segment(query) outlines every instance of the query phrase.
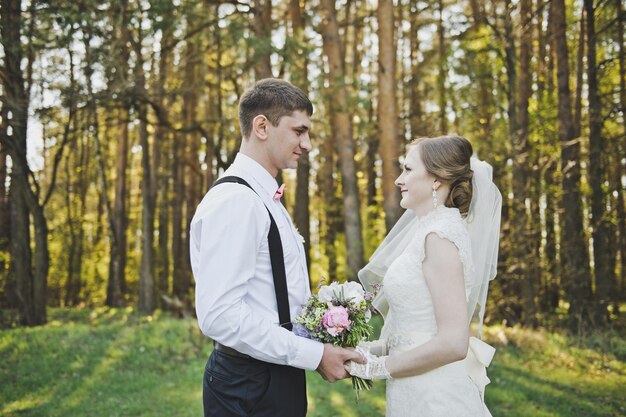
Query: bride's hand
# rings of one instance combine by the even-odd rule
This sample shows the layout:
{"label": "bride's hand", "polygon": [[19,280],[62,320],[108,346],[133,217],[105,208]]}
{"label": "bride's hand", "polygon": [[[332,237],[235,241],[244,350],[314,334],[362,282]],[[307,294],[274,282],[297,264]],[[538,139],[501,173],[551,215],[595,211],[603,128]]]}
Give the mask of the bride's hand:
{"label": "bride's hand", "polygon": [[362,354],[357,352],[353,349],[342,348],[326,343],[324,346],[324,352],[320,363],[317,370],[326,381],[333,382],[346,378],[349,376],[346,371],[345,365],[348,361],[357,363],[365,360]]}
{"label": "bride's hand", "polygon": [[373,380],[388,379],[392,378],[385,365],[387,356],[378,356],[367,354],[367,364],[360,364],[353,361],[347,362],[345,366],[346,371],[352,376],[359,377],[359,378]]}
{"label": "bride's hand", "polygon": [[364,341],[359,343],[357,347],[362,349],[374,355],[383,356],[387,355],[387,343],[385,339],[380,339],[372,341]]}

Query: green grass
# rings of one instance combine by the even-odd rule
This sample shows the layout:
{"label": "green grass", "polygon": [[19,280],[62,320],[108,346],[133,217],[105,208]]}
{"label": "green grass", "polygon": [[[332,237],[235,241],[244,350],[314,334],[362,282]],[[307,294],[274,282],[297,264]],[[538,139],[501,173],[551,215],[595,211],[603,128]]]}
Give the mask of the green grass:
{"label": "green grass", "polygon": [[[151,317],[140,317],[129,309],[50,310],[50,324],[36,328],[19,328],[0,331],[0,416],[64,417],[99,416],[202,416],[201,383],[205,361],[211,350],[211,342],[201,335],[193,319],[179,320],[158,313]],[[626,341],[615,333],[607,332],[589,336],[582,342],[558,334],[514,328],[490,327],[485,338],[499,349],[488,373],[493,382],[487,388],[487,402],[494,417],[549,416],[603,417],[626,416]],[[372,391],[363,393],[357,404],[348,380],[329,385],[315,372],[308,373],[309,417],[384,416],[384,383],[377,381]]]}

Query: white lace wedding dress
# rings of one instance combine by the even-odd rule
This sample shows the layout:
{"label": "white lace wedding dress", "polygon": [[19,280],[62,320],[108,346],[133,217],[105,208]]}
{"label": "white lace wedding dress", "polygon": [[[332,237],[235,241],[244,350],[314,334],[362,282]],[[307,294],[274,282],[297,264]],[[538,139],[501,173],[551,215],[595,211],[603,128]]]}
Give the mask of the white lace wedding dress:
{"label": "white lace wedding dress", "polygon": [[[421,219],[416,235],[402,254],[390,266],[383,280],[384,293],[389,304],[389,308],[381,334],[381,339],[386,339],[389,356],[409,350],[426,342],[437,332],[437,326],[431,296],[422,272],[422,264],[425,254],[424,244],[426,236],[432,232],[454,243],[458,249],[464,268],[466,287],[467,292],[472,259],[470,241],[465,225],[457,209],[440,206]],[[469,375],[467,361],[473,358],[471,346],[468,359],[449,364],[417,376],[391,379],[387,381],[386,417],[486,417],[491,415],[484,404],[481,391]],[[482,344],[478,339],[474,339],[475,343]]]}

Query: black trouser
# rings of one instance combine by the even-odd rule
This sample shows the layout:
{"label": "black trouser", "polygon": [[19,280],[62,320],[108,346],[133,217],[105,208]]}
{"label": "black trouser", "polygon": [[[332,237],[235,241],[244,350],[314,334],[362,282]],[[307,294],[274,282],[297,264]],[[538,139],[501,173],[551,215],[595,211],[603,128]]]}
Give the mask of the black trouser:
{"label": "black trouser", "polygon": [[305,372],[301,369],[285,366],[272,364],[249,358],[234,356],[214,350],[207,362],[204,375],[203,392],[204,417],[305,417],[307,406]]}

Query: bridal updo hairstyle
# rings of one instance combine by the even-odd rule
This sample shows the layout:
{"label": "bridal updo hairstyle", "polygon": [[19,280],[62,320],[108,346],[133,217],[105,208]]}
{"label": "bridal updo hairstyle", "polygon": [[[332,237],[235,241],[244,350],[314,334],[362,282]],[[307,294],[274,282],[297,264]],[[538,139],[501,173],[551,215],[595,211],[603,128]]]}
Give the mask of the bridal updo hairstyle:
{"label": "bridal updo hairstyle", "polygon": [[420,152],[421,158],[427,171],[441,182],[449,185],[450,192],[445,203],[446,207],[458,208],[463,218],[467,217],[472,197],[472,184],[473,172],[470,167],[470,159],[473,154],[472,144],[466,138],[453,134],[436,137],[424,137],[416,139],[410,143],[410,146],[417,146]]}

